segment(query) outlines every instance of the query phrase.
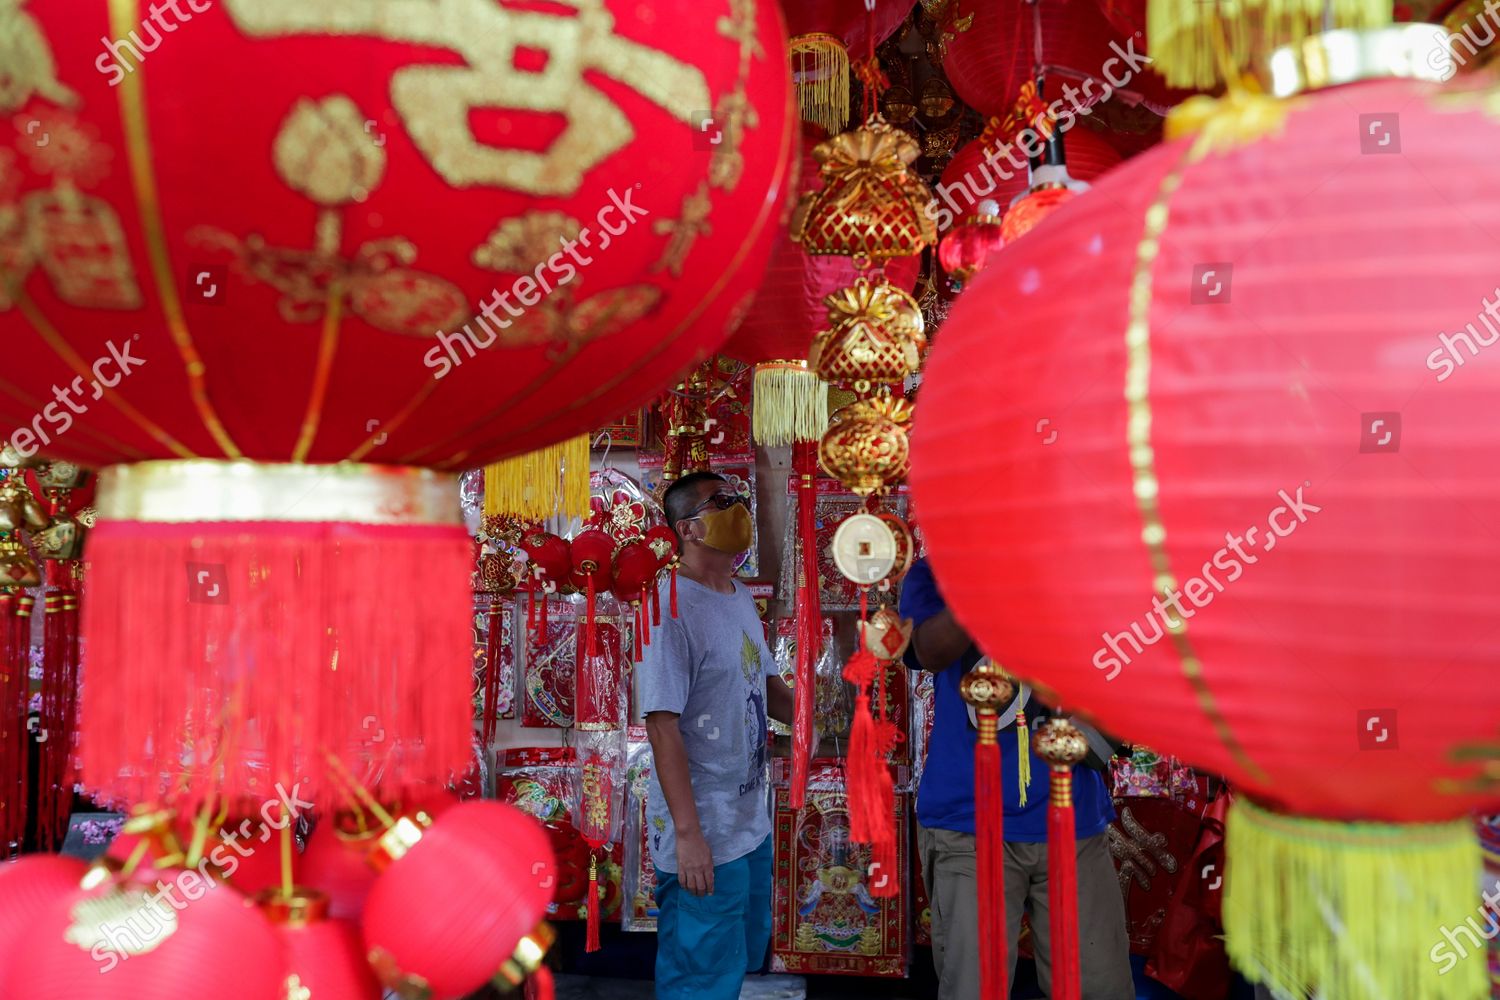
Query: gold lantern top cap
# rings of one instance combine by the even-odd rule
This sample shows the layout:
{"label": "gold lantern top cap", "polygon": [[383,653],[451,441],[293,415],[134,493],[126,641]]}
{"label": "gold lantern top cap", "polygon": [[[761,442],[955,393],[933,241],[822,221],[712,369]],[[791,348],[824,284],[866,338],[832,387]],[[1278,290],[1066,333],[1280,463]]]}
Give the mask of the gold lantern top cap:
{"label": "gold lantern top cap", "polygon": [[1000,666],[988,658],[982,658],[960,681],[960,692],[965,701],[981,714],[997,714],[1011,699],[1014,692],[1014,685]]}
{"label": "gold lantern top cap", "polygon": [[1376,29],[1340,29],[1312,35],[1274,50],[1258,72],[1269,95],[1281,98],[1340,85],[1374,79],[1413,79],[1440,82],[1453,76],[1456,66],[1446,33],[1438,24],[1398,24]]}

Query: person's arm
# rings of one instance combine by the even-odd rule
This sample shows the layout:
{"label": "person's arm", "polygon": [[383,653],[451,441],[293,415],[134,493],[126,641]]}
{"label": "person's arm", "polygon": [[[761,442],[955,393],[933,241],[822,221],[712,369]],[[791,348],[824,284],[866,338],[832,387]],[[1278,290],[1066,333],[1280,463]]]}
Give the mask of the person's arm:
{"label": "person's arm", "polygon": [[694,896],[712,895],[714,887],[714,864],[711,850],[702,832],[693,792],[687,755],[679,727],[680,714],[656,710],[647,714],[645,720],[654,760],[654,768],[671,816],[677,844],[678,880]]}
{"label": "person's arm", "polygon": [[912,641],[918,666],[925,671],[939,672],[947,669],[962,658],[972,645],[972,640],[949,609],[945,608],[922,622],[915,628]]}
{"label": "person's arm", "polygon": [[794,695],[789,685],[778,675],[766,675],[767,712],[770,717],[782,723],[792,724],[794,711]]}

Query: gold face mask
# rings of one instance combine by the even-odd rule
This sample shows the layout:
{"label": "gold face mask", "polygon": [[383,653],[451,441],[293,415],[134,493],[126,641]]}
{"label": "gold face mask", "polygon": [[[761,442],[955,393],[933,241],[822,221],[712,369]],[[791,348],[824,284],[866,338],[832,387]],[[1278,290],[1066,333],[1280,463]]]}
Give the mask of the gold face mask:
{"label": "gold face mask", "polygon": [[749,509],[742,503],[736,503],[727,509],[710,511],[696,517],[704,523],[705,533],[702,541],[710,547],[727,554],[738,554],[748,549],[752,541],[753,521]]}

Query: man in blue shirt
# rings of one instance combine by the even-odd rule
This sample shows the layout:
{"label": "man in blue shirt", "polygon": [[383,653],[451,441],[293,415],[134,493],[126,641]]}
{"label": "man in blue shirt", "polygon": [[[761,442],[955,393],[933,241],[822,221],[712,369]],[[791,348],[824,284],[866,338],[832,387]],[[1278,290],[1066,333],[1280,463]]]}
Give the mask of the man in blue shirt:
{"label": "man in blue shirt", "polygon": [[[934,964],[940,981],[939,1000],[979,1000],[979,938],[997,929],[979,928],[975,868],[974,757],[977,733],[959,689],[961,678],[982,655],[948,609],[926,560],[919,560],[902,583],[900,613],[914,622],[913,642],[907,653],[907,665],[935,672],[935,711],[926,763],[918,793],[919,862],[931,904]],[[1081,764],[1074,771],[1074,801],[1077,841],[1082,997],[1086,1000],[1133,1000],[1135,993],[1130,967],[1126,914],[1105,834],[1115,814],[1101,771]],[[1013,981],[1022,912],[1029,909],[1040,987],[1051,997],[1047,854],[1048,765],[1033,753],[1026,805],[1021,806],[1013,705],[1001,717],[1012,719],[1001,738],[1005,854],[1004,858],[1008,983]]]}

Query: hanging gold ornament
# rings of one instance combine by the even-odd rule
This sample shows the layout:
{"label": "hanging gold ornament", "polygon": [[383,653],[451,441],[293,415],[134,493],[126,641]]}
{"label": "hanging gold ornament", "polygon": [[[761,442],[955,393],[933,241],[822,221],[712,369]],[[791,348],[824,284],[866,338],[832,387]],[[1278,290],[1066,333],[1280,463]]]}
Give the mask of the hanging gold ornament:
{"label": "hanging gold ornament", "polygon": [[812,151],[820,166],[823,188],[803,195],[792,218],[792,237],[810,255],[838,255],[875,260],[914,255],[937,240],[932,191],[909,167],[921,153],[916,141],[875,114],[865,125],[822,142]]}
{"label": "hanging gold ornament", "polygon": [[860,277],[853,285],[825,297],[830,327],[814,337],[808,364],[816,375],[826,382],[848,386],[861,395],[869,393],[876,384],[897,384],[918,370],[927,346],[924,317],[917,301],[908,293],[886,283],[874,283]]}
{"label": "hanging gold ornament", "polygon": [[908,427],[912,414],[912,405],[902,397],[883,396],[858,401],[842,408],[831,417],[829,429],[820,442],[819,459],[824,469],[854,493],[864,496],[882,490],[905,479],[909,465]]}

